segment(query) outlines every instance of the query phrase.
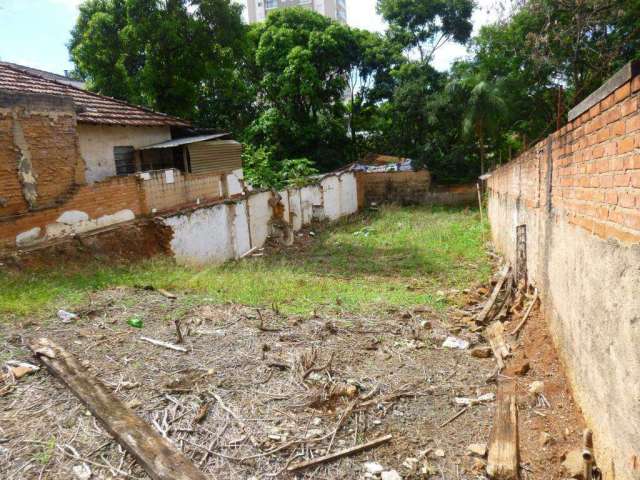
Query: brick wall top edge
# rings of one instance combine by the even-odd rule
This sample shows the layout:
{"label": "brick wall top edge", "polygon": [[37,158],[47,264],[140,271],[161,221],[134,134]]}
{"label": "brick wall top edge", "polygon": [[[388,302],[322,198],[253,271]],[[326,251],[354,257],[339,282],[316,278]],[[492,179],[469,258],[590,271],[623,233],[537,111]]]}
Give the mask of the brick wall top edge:
{"label": "brick wall top edge", "polygon": [[640,76],[640,61],[632,61],[626,65],[615,74],[599,88],[579,104],[569,111],[569,121],[572,121],[584,113],[589,111],[593,106],[599,103],[623,85],[636,77]]}

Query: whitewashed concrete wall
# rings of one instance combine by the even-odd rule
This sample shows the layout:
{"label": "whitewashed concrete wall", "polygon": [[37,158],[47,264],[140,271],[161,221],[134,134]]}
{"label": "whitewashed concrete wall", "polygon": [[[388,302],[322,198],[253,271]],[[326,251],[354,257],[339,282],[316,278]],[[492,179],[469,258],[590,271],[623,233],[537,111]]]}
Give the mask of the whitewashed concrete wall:
{"label": "whitewashed concrete wall", "polygon": [[[272,231],[273,209],[275,195],[271,192],[260,192],[251,194],[245,199],[205,207],[189,212],[183,212],[164,217],[163,222],[173,230],[171,248],[178,262],[188,264],[222,263],[228,260],[240,257],[253,248],[262,248]],[[328,219],[333,220],[355,213],[357,209],[357,187],[355,176],[350,173],[339,175],[329,175],[322,178],[320,184],[279,192],[281,208],[283,208],[283,219],[290,224],[293,231],[297,231],[314,220]]]}
{"label": "whitewashed concrete wall", "polygon": [[249,196],[248,201],[248,215],[249,219],[251,246],[262,246],[268,238],[270,231],[269,223],[272,216],[272,210],[268,202],[272,197],[271,192],[260,192]]}

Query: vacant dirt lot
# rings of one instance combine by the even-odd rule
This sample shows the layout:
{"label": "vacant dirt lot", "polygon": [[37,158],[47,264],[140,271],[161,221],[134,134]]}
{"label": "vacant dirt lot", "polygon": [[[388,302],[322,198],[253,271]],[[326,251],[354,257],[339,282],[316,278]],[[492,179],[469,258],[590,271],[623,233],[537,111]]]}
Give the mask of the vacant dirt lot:
{"label": "vacant dirt lot", "polygon": [[[122,288],[96,293],[75,323],[32,327],[27,322],[6,331],[2,348],[12,358],[31,360],[23,344],[27,338],[46,335],[87,362],[87,368],[139,413],[182,448],[212,478],[265,478],[279,474],[287,465],[392,433],[392,441],[368,452],[298,473],[299,478],[361,478],[365,461],[373,461],[406,475],[423,470],[450,478],[476,478],[471,472],[472,459],[464,454],[469,444],[486,441],[490,423],[490,406],[476,406],[444,428],[438,427],[462,408],[454,403],[454,397],[474,397],[494,390],[484,382],[493,367],[493,360],[476,360],[465,351],[440,349],[450,327],[432,310],[391,313],[384,318],[352,316],[306,318],[262,312],[262,330],[256,310],[235,305],[186,307],[155,292]],[[71,478],[71,468],[86,462],[98,478],[147,478],[128,455],[124,454],[66,388],[43,370],[17,382],[12,392],[0,399],[0,426],[1,448],[0,477],[12,479]],[[180,353],[140,341],[140,334],[174,343],[176,332],[167,314],[181,319],[188,353]],[[133,315],[147,318],[141,332],[126,323]],[[480,340],[476,334],[461,334],[472,342]]]}
{"label": "vacant dirt lot", "polygon": [[[486,348],[483,332],[472,320],[491,290],[485,276],[490,267],[472,211],[388,208],[377,214],[366,214],[336,226],[305,233],[294,247],[224,266],[192,270],[163,261],[128,267],[103,265],[76,266],[68,272],[7,272],[8,289],[0,294],[0,302],[10,315],[0,331],[0,365],[12,360],[34,362],[27,345],[32,338],[47,337],[76,355],[118,397],[178,446],[211,479],[313,478],[318,479],[381,478],[378,469],[399,474],[404,479],[485,479],[483,455],[470,455],[468,446],[487,442],[491,428],[496,380],[517,377],[520,413],[522,477],[534,479],[559,479],[562,454],[578,444],[582,425],[541,318],[534,314],[518,338],[510,338],[515,357],[502,376],[495,377],[495,360],[472,357],[469,350],[442,347],[449,335]],[[149,478],[136,462],[117,445],[70,391],[44,369],[17,379],[7,376],[0,384],[0,479],[89,479],[106,479]],[[287,470],[302,462],[376,439],[389,434],[392,440],[367,451],[293,472]],[[141,337],[177,343],[176,321],[184,338],[185,353],[147,343]],[[547,404],[532,402],[527,390],[533,381],[544,381]],[[66,324],[55,313],[61,305],[79,315]],[[178,294],[174,300],[147,285],[169,288]],[[463,402],[489,394],[488,400],[465,409]],[[519,318],[503,317],[509,331]],[[522,362],[529,362],[528,370],[515,374]],[[38,299],[36,306],[27,304],[30,293]]]}

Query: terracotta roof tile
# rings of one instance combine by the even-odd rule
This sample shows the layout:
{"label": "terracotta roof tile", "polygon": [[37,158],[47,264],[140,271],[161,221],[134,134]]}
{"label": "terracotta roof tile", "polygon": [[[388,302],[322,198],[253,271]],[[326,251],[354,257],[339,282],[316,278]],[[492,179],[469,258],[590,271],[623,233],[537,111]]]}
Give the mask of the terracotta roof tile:
{"label": "terracotta roof tile", "polygon": [[145,108],[132,105],[122,101],[87,91],[30,73],[0,62],[0,90],[11,92],[58,95],[72,97],[77,109],[77,119],[79,123],[140,126],[190,126],[190,122]]}

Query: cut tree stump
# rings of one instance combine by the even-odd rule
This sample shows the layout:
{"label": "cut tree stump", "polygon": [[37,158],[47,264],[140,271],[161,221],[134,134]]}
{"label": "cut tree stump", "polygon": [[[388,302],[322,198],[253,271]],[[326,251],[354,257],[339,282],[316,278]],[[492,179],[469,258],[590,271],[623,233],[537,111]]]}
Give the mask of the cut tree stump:
{"label": "cut tree stump", "polygon": [[509,275],[511,270],[510,266],[505,265],[501,271],[498,280],[490,297],[484,306],[481,312],[477,315],[476,322],[479,324],[484,324],[488,321],[490,313],[496,302],[500,292],[502,289]]}
{"label": "cut tree stump", "polygon": [[76,396],[120,445],[137,460],[139,464],[153,480],[207,480],[204,474],[197,469],[188,458],[184,455],[169,441],[127,407],[100,382],[88,373],[86,368],[71,354],[46,338],[42,338],[30,343],[29,347],[40,362]]}
{"label": "cut tree stump", "polygon": [[514,380],[500,383],[498,390],[496,411],[490,439],[487,469],[488,476],[495,480],[519,480],[519,468],[517,410],[515,384]]}

